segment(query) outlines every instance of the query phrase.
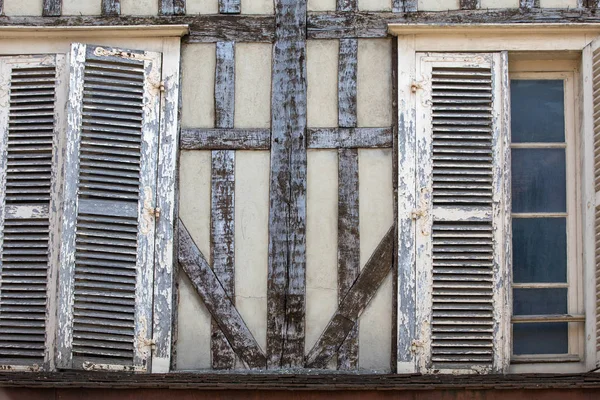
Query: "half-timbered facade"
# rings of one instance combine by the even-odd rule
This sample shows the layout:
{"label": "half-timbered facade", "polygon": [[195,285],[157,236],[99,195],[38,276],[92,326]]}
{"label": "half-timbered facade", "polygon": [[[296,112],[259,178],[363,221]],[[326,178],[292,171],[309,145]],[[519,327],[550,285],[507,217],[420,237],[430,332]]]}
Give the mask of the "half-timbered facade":
{"label": "half-timbered facade", "polygon": [[436,387],[486,389],[509,383],[514,390],[536,387],[579,388],[564,395],[591,399],[600,383],[594,372],[600,365],[599,295],[597,290],[600,140],[598,136],[600,18],[593,0],[0,0],[0,299],[0,370],[0,384],[53,386],[39,395],[61,395],[64,386],[168,387],[263,389],[356,389]]}

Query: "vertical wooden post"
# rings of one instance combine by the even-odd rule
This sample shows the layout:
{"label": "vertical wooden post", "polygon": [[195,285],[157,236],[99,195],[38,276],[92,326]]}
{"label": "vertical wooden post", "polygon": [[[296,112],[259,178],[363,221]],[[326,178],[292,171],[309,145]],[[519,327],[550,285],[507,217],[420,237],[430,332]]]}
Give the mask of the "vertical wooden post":
{"label": "vertical wooden post", "polygon": [[301,368],[304,363],[305,318],[306,218],[306,95],[306,0],[275,0],[276,19],[275,42],[273,47],[271,168],[269,224],[269,254],[267,308],[267,364],[269,368]]}
{"label": "vertical wooden post", "polygon": [[102,0],[101,7],[102,5],[102,9],[101,11],[103,16],[117,16],[121,14],[121,11],[120,0]]}
{"label": "vertical wooden post", "polygon": [[182,15],[186,13],[186,5],[185,0],[160,0],[159,7],[159,11],[160,15]]}
{"label": "vertical wooden post", "polygon": [[219,13],[224,14],[239,14],[241,11],[241,4],[240,0],[219,0]]}
{"label": "vertical wooden post", "polygon": [[336,7],[337,11],[357,11],[357,0],[337,0],[337,4]]}
{"label": "vertical wooden post", "polygon": [[[338,149],[338,299],[341,303],[360,272],[359,198],[358,149],[354,148]],[[339,53],[338,84],[338,123],[340,127],[353,128],[357,126],[357,73],[358,39],[341,39]],[[358,321],[352,329],[339,349],[337,364],[339,370],[358,369]]]}
{"label": "vertical wooden post", "polygon": [[540,3],[539,0],[520,0],[520,8],[522,9],[526,9],[526,10],[534,8],[538,8],[540,7]]}
{"label": "vertical wooden post", "polygon": [[396,13],[403,12],[413,12],[417,11],[418,5],[418,0],[392,0],[392,11]]}
{"label": "vertical wooden post", "polygon": [[583,0],[584,6],[589,9],[594,10],[595,10],[598,8],[599,0]]}
{"label": "vertical wooden post", "polygon": [[[231,301],[235,304],[234,240],[235,224],[234,214],[235,200],[235,150],[212,150],[211,211],[211,250],[212,268]],[[234,128],[235,60],[235,47],[233,42],[217,42],[216,47],[215,99],[215,124],[217,128]],[[235,355],[222,331],[213,318],[211,330],[211,343],[212,363],[213,369],[233,369],[235,365]]]}
{"label": "vertical wooden post", "polygon": [[481,5],[480,4],[480,0],[460,0],[460,9],[465,10],[472,10],[479,9]]}
{"label": "vertical wooden post", "polygon": [[61,16],[62,12],[62,0],[43,0],[43,6],[42,15],[45,16]]}

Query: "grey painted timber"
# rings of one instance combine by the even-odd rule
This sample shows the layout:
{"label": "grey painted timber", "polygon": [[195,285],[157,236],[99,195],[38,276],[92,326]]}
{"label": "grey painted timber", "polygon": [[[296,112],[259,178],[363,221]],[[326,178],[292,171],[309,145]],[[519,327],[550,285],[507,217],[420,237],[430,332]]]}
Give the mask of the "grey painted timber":
{"label": "grey painted timber", "polygon": [[328,362],[336,353],[375,294],[392,268],[392,259],[394,232],[394,226],[392,226],[382,240],[344,298],[322,334],[308,354],[306,360],[306,368],[325,368]]}
{"label": "grey painted timber", "polygon": [[306,172],[307,166],[306,143],[306,39],[306,0],[275,0],[276,26],[276,39],[273,49],[272,92],[271,104],[272,114],[271,167],[270,190],[268,285],[267,301],[267,363],[269,368],[301,368],[304,362],[305,316],[306,220]]}
{"label": "grey painted timber", "polygon": [[182,129],[181,136],[180,148],[184,150],[214,150],[218,149],[225,150],[269,150],[271,138],[270,129],[221,129],[201,128],[199,129]]}
{"label": "grey painted timber", "polygon": [[232,302],[221,283],[188,232],[183,223],[179,219],[178,230],[178,258],[180,266],[190,279],[195,289],[200,296],[204,304],[221,329],[234,351],[249,368],[262,369],[266,368],[266,360],[263,352]]}
{"label": "grey painted timber", "polygon": [[418,0],[393,0],[392,3],[392,11],[395,13],[409,12],[413,12],[417,11],[418,5]]}
{"label": "grey painted timber", "polygon": [[337,0],[336,9],[338,11],[356,11],[358,7],[357,3],[359,2],[356,0]]}
{"label": "grey painted timber", "polygon": [[307,132],[307,147],[310,149],[326,149],[349,148],[392,148],[392,127],[378,128],[310,128]]}
{"label": "grey painted timber", "polygon": [[338,123],[340,127],[349,128],[356,127],[357,121],[357,77],[358,39],[341,39],[340,42],[338,64]]}
{"label": "grey painted timber", "polygon": [[162,15],[182,15],[186,13],[186,0],[159,0],[159,13]]}
{"label": "grey painted timber", "polygon": [[481,5],[479,0],[460,0],[460,8],[463,10],[472,10],[479,9]]}
{"label": "grey painted timber", "polygon": [[[235,303],[235,274],[234,267],[235,247],[234,243],[235,233],[234,207],[235,203],[235,150],[212,150],[211,208],[211,252],[212,268],[230,299]],[[234,106],[235,74],[234,63],[235,51],[234,42],[217,42],[216,47],[215,93],[215,124],[218,128],[231,129],[234,124]],[[211,332],[211,345],[212,365],[213,369],[233,369],[235,365],[235,355],[225,336],[213,318]]]}
{"label": "grey painted timber", "polygon": [[520,8],[522,9],[526,9],[539,8],[540,6],[540,1],[538,0],[520,0]]}
{"label": "grey painted timber", "polygon": [[101,7],[102,7],[101,11],[103,16],[117,16],[121,14],[121,9],[120,0],[102,0]]}
{"label": "grey painted timber", "polygon": [[224,14],[239,14],[241,11],[241,1],[239,0],[219,0],[219,13]]}
{"label": "grey painted timber", "polygon": [[62,13],[62,0],[43,0],[43,4],[42,13],[43,16],[60,16]]}

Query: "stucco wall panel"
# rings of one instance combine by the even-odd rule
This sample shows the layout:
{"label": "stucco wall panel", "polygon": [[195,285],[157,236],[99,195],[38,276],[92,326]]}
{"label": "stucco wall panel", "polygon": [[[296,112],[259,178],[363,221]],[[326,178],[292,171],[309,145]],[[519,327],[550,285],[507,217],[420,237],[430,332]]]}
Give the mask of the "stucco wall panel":
{"label": "stucco wall panel", "polygon": [[418,0],[418,11],[443,11],[460,9],[459,0]]}
{"label": "stucco wall panel", "polygon": [[101,0],[63,0],[63,6],[62,11],[63,15],[101,15]]}
{"label": "stucco wall panel", "polygon": [[540,7],[545,8],[576,8],[577,6],[578,1],[576,0],[540,0]]}
{"label": "stucco wall panel", "polygon": [[359,10],[364,11],[391,11],[392,7],[392,3],[391,0],[358,0],[358,6]]}
{"label": "stucco wall panel", "polygon": [[38,16],[42,15],[42,10],[43,6],[42,0],[4,0],[4,12],[6,16]]}
{"label": "stucco wall panel", "polygon": [[186,0],[186,14],[214,14],[218,13],[218,0]]}
{"label": "stucco wall panel", "polygon": [[214,89],[216,49],[214,44],[190,44],[183,46],[182,57],[182,118],[181,123],[183,128],[214,127]]}
{"label": "stucco wall panel", "polygon": [[121,0],[121,15],[158,15],[158,0]]}
{"label": "stucco wall panel", "polygon": [[274,14],[274,0],[241,0],[241,10],[242,14]]}
{"label": "stucco wall panel", "polygon": [[392,126],[392,81],[391,60],[392,42],[388,39],[360,39],[358,43],[357,102],[357,124],[361,127],[379,127]]}
{"label": "stucco wall panel", "polygon": [[307,7],[308,11],[332,11],[336,10],[336,1],[334,0],[308,0],[307,3]]}
{"label": "stucco wall panel", "polygon": [[519,8],[520,6],[520,1],[518,0],[481,0],[481,9],[494,8]]}
{"label": "stucco wall panel", "polygon": [[308,127],[334,127],[338,125],[338,93],[337,89],[339,42],[338,40],[309,40],[307,44],[307,121]]}
{"label": "stucco wall panel", "polygon": [[[364,266],[381,240],[393,223],[392,150],[380,150],[364,149],[359,151],[359,213],[360,235],[360,258],[362,268]],[[384,371],[390,369],[392,320],[392,301],[393,297],[390,273],[360,319],[359,334],[359,365],[361,369]]]}
{"label": "stucco wall panel", "polygon": [[270,109],[271,99],[271,79],[272,69],[271,65],[272,49],[271,44],[245,43],[237,43],[235,53],[235,113],[234,124],[236,128],[269,128],[271,121]]}
{"label": "stucco wall panel", "polygon": [[309,150],[307,157],[308,166],[307,171],[308,177],[307,186],[306,283],[306,338],[305,343],[306,353],[310,350],[323,331],[328,322],[335,311],[338,303],[337,282],[337,213],[338,191],[338,159],[336,150]]}
{"label": "stucco wall panel", "polygon": [[270,153],[266,151],[236,151],[235,181],[235,279],[236,307],[262,349],[266,350],[267,273],[268,267],[268,230]]}
{"label": "stucco wall panel", "polygon": [[[196,244],[208,260],[210,256],[210,195],[211,173],[211,151],[182,151],[180,161],[180,217],[190,233]],[[210,368],[211,364],[210,353],[210,315],[185,273],[181,271],[179,281],[178,330],[177,353],[177,369],[195,369]]]}

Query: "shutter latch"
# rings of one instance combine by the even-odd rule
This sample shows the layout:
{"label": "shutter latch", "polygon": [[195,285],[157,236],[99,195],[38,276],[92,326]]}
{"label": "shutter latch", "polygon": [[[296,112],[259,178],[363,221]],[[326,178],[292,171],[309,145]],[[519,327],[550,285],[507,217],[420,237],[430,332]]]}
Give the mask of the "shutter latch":
{"label": "shutter latch", "polygon": [[416,94],[417,90],[424,88],[423,87],[421,83],[421,82],[414,81],[411,85],[411,92]]}
{"label": "shutter latch", "polygon": [[411,218],[414,220],[418,219],[424,216],[425,215],[425,211],[422,209],[414,209],[411,213]]}
{"label": "shutter latch", "polygon": [[161,209],[157,207],[152,209],[152,214],[153,214],[155,218],[160,218],[161,210]]}
{"label": "shutter latch", "polygon": [[423,348],[424,347],[424,343],[421,341],[417,340],[413,340],[411,346],[411,352],[415,353],[417,352],[419,348]]}

